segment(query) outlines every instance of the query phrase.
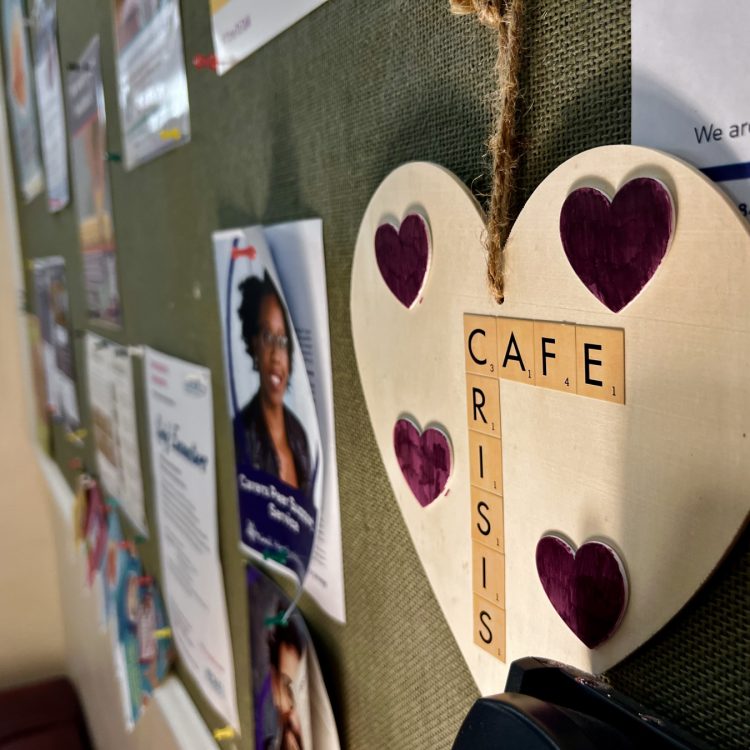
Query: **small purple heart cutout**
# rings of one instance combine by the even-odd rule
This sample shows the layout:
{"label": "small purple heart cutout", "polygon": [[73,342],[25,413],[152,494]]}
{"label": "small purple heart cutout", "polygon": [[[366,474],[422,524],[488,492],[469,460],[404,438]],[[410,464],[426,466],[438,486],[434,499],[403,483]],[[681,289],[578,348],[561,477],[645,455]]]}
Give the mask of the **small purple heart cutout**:
{"label": "small purple heart cutout", "polygon": [[408,419],[402,418],[395,423],[393,435],[394,449],[401,470],[409,486],[420,505],[425,507],[431,504],[444,490],[452,469],[452,453],[450,443],[445,433],[436,428],[427,428],[420,434],[419,429]]}
{"label": "small purple heart cutout", "polygon": [[606,194],[592,187],[582,187],[569,194],[562,206],[560,217],[560,234],[565,253],[574,271],[591,293],[613,312],[619,312],[638,295],[657,270],[667,251],[674,224],[674,212],[672,199],[666,187],[658,180],[642,177],[628,181],[616,194],[611,202]]}
{"label": "small purple heart cutout", "polygon": [[416,301],[424,285],[429,265],[430,248],[428,228],[425,219],[417,214],[409,214],[404,218],[399,229],[388,223],[378,226],[375,237],[375,250],[377,263],[385,283],[397,299],[407,308],[411,308]]}
{"label": "small purple heart cutout", "polygon": [[602,542],[592,541],[585,543],[576,551],[563,539],[554,535],[545,535],[539,540],[536,551],[536,562],[538,574],[545,592],[557,613],[578,638],[589,648],[593,649],[611,637],[619,625],[626,609],[628,597],[628,584],[623,564],[613,549]]}

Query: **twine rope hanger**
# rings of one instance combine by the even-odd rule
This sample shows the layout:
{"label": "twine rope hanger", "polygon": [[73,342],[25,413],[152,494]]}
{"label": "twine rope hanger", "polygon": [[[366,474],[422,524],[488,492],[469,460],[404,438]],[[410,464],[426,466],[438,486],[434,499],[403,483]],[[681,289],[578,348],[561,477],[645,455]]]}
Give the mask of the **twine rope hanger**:
{"label": "twine rope hanger", "polygon": [[519,72],[521,56],[521,25],[523,9],[523,0],[450,0],[451,12],[458,15],[476,14],[481,23],[497,31],[498,37],[498,55],[496,67],[499,85],[495,101],[496,120],[494,130],[488,143],[493,164],[492,187],[485,244],[487,253],[487,278],[490,291],[496,302],[502,305],[504,297],[503,255],[512,224],[511,210],[515,184],[515,173],[518,161],[515,131],[517,106],[519,95]]}

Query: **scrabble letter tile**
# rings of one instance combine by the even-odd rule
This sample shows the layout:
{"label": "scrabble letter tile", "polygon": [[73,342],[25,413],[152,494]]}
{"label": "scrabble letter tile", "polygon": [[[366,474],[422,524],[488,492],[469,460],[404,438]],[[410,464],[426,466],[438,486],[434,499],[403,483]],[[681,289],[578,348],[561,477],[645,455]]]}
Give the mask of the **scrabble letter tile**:
{"label": "scrabble letter tile", "polygon": [[501,440],[473,430],[469,430],[470,470],[471,483],[475,486],[496,493],[502,493],[502,461]]}
{"label": "scrabble letter tile", "polygon": [[504,608],[505,604],[504,598],[505,590],[504,565],[504,555],[478,542],[472,542],[473,591],[475,595],[481,596],[500,608]]}
{"label": "scrabble letter tile", "polygon": [[497,350],[496,321],[495,317],[464,314],[464,338],[466,371],[474,374],[497,378]]}
{"label": "scrabble letter tile", "polygon": [[506,623],[504,611],[475,595],[473,599],[474,607],[474,642],[483,649],[504,663],[506,659],[505,638]]}
{"label": "scrabble letter tile", "polygon": [[624,331],[620,329],[576,326],[577,390],[577,394],[621,404],[625,404],[624,349]]}
{"label": "scrabble letter tile", "polygon": [[535,385],[534,343],[534,321],[505,318],[497,318],[498,358],[500,377],[505,379]]}
{"label": "scrabble letter tile", "polygon": [[471,493],[472,512],[471,517],[471,533],[472,539],[500,552],[504,551],[503,501],[501,495],[488,492],[472,486]]}
{"label": "scrabble letter tile", "polygon": [[576,393],[576,329],[574,325],[548,322],[534,321],[534,340],[536,385],[548,388]]}
{"label": "scrabble letter tile", "polygon": [[467,413],[469,429],[475,430],[500,437],[500,406],[499,383],[497,379],[483,377],[467,373],[466,377],[467,389]]}

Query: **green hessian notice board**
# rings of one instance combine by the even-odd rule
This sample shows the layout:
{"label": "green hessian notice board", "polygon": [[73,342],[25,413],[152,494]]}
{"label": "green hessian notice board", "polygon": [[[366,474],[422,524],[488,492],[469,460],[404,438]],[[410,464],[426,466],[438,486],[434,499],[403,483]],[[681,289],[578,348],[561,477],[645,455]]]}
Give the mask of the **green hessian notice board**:
{"label": "green hessian notice board", "polygon": [[[301,605],[314,637],[345,748],[447,748],[477,693],[423,573],[392,494],[369,425],[353,353],[348,309],[351,260],[359,223],[371,194],[389,171],[409,160],[434,161],[453,171],[486,203],[490,182],[485,143],[492,124],[495,36],[472,19],[450,16],[446,0],[363,2],[359,0],[331,0],[221,78],[206,71],[188,70],[192,142],[129,173],[119,163],[110,163],[124,323],[122,332],[96,331],[124,344],[145,344],[211,368],[213,374],[221,546],[232,635],[244,750],[252,747],[251,702],[244,564],[239,554],[231,427],[226,412],[211,235],[215,229],[320,216],[324,221],[348,624],[338,627],[304,599]],[[525,5],[522,101],[518,125],[523,154],[518,203],[561,161],[590,147],[630,141],[630,3],[530,0]],[[750,549],[747,530],[712,580],[665,630],[608,675],[613,684],[720,748],[739,748],[749,722],[750,602]],[[62,65],[76,59],[94,34],[101,34],[109,151],[121,152],[114,69],[112,4],[106,0],[67,0],[58,4]],[[42,197],[25,206],[18,198],[24,258],[58,254],[66,256],[74,328],[86,330],[81,261],[73,206],[51,216]],[[185,54],[212,52],[208,0],[182,1]],[[70,480],[69,460],[77,455],[93,466],[92,445],[77,450],[54,428],[54,455]],[[74,341],[83,421],[88,425],[83,339]],[[209,728],[222,725],[178,667]],[[142,549],[145,567],[158,572],[158,550],[151,539]],[[147,461],[143,460],[149,526],[155,523]]]}

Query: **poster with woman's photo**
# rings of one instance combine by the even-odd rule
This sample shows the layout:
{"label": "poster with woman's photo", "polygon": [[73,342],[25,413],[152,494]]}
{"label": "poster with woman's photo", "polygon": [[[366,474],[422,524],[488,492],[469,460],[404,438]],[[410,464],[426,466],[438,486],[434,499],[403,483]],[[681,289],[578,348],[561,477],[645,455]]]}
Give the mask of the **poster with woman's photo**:
{"label": "poster with woman's photo", "polygon": [[121,305],[117,278],[116,247],[112,214],[112,203],[107,162],[106,120],[100,62],[100,40],[96,35],[67,75],[68,118],[71,141],[71,169],[83,264],[85,297],[89,319],[97,322],[119,327],[122,323]]}
{"label": "poster with woman's photo", "polygon": [[265,228],[259,226],[216,233],[214,239],[229,405],[234,437],[242,548],[252,556],[274,559],[281,573],[292,574],[331,616],[343,622],[345,618],[337,472],[336,467],[328,322],[321,222],[311,221]]}
{"label": "poster with woman's photo", "polygon": [[50,212],[58,212],[69,203],[68,161],[63,88],[57,38],[57,0],[35,0],[33,15],[35,21],[32,35],[35,65],[35,81],[39,112],[42,153],[47,186],[48,208]]}
{"label": "poster with woman's photo", "polygon": [[339,750],[340,746],[334,717],[313,644],[303,618],[297,609],[289,613],[290,600],[272,580],[251,565],[247,568],[247,593],[250,628],[250,649],[256,750]]}
{"label": "poster with woman's photo", "polygon": [[15,150],[17,177],[19,188],[25,201],[29,202],[42,191],[44,183],[38,141],[37,118],[36,105],[33,92],[33,76],[23,4],[22,0],[2,0],[2,18],[5,80],[10,122]]}

